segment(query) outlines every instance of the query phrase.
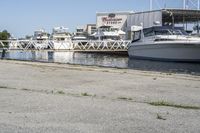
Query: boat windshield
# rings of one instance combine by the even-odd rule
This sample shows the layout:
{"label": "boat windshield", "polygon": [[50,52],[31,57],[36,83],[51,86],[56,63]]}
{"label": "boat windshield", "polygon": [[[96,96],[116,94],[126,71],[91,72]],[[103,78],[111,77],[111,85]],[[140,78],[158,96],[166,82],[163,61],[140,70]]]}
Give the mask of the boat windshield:
{"label": "boat windshield", "polygon": [[155,33],[153,34],[158,35],[171,35],[172,33],[168,30],[158,30],[153,32]]}
{"label": "boat windshield", "polygon": [[146,37],[158,35],[188,35],[183,29],[179,28],[169,28],[155,27],[157,28],[153,27],[152,28],[148,28],[143,30],[145,38]]}
{"label": "boat windshield", "polygon": [[175,35],[188,35],[188,33],[183,30],[178,30],[175,29],[171,30],[172,34]]}

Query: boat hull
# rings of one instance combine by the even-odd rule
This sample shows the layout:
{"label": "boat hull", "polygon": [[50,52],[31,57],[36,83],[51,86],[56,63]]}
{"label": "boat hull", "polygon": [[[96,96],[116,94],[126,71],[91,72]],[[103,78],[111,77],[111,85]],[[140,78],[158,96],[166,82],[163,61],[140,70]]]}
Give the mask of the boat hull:
{"label": "boat hull", "polygon": [[182,43],[172,43],[168,44],[155,44],[137,45],[131,44],[128,49],[128,53],[130,58],[136,58],[152,60],[169,61],[188,62],[200,62],[200,44],[194,43],[195,44],[189,43],[188,44]]}

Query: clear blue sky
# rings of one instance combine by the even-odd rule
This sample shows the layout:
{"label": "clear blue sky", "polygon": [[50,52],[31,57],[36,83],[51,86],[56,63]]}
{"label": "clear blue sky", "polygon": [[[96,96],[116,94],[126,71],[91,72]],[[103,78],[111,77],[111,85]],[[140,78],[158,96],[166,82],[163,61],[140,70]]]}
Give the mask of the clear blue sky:
{"label": "clear blue sky", "polygon": [[[0,21],[0,31],[6,29],[10,32],[16,37],[22,37],[26,35],[32,35],[34,31],[41,28],[45,28],[49,32],[51,32],[51,29],[56,26],[63,26],[68,27],[70,32],[74,31],[77,26],[81,26],[90,23],[96,23],[96,12],[119,11],[142,11],[149,10],[149,0],[1,0],[0,5],[0,10],[1,14]],[[176,7],[182,7],[182,0],[167,0],[167,7],[173,8]],[[166,0],[157,0],[160,4],[160,8],[156,2],[154,4],[154,9],[163,8],[164,4],[162,3]]]}

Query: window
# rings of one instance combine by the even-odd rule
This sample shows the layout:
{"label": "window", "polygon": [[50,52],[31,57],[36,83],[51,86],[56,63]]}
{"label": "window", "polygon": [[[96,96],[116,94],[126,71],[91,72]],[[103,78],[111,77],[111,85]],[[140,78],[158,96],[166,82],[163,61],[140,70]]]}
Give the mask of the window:
{"label": "window", "polygon": [[174,35],[189,35],[183,30],[171,30],[171,31],[173,34]]}
{"label": "window", "polygon": [[133,40],[132,42],[135,42],[140,40],[141,38],[141,31],[136,31],[135,33],[134,31]]}
{"label": "window", "polygon": [[156,32],[155,30],[155,35],[171,35],[170,31],[168,30],[157,30]]}
{"label": "window", "polygon": [[145,37],[154,36],[155,35],[153,29],[154,28],[147,28],[149,29],[145,29],[143,30],[144,34]]}

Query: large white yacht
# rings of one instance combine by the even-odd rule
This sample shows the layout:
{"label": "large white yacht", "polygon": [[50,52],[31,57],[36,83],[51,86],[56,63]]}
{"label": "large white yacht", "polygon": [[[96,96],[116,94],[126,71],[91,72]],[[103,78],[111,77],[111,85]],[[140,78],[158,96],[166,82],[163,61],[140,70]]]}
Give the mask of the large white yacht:
{"label": "large white yacht", "polygon": [[35,30],[33,40],[37,41],[35,43],[35,47],[38,49],[43,49],[48,48],[48,44],[49,34],[43,29],[41,29],[36,31]]}
{"label": "large white yacht", "polygon": [[53,27],[53,32],[51,38],[53,41],[53,48],[56,49],[70,49],[72,48],[71,37],[69,33],[67,32],[68,28],[62,27],[55,27],[54,29]]}
{"label": "large white yacht", "polygon": [[99,27],[97,32],[95,32],[92,36],[95,38],[93,39],[104,40],[110,40],[108,41],[116,40],[120,40],[125,38],[125,34],[127,34],[121,30],[115,29],[114,29],[110,26],[102,26],[100,27]]}
{"label": "large white yacht", "polygon": [[169,27],[157,26],[145,29],[139,26],[134,26],[133,25],[132,30],[134,32],[133,39],[132,43],[128,46],[128,53],[130,58],[138,58],[154,60],[169,61],[193,62],[200,62],[200,38],[198,37],[193,37],[188,35],[183,29],[184,28],[173,27]]}

